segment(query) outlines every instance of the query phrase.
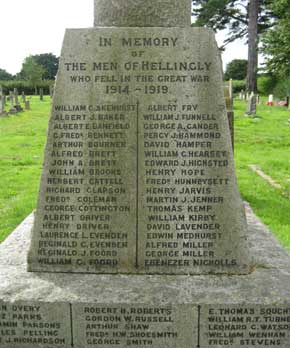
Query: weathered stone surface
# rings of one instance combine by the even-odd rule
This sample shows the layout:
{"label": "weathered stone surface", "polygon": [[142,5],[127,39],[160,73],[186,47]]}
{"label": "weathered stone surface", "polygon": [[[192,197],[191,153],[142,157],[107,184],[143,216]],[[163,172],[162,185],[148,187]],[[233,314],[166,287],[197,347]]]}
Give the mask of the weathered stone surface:
{"label": "weathered stone surface", "polygon": [[243,207],[237,189],[228,123],[223,93],[219,54],[213,33],[205,29],[148,28],[96,29],[68,30],[65,37],[52,110],[35,224],[29,256],[29,271],[109,273],[155,273],[178,274],[223,273],[249,273],[251,265],[247,250],[246,225]]}
{"label": "weathered stone surface", "polygon": [[[205,276],[133,275],[93,275],[38,273],[26,272],[26,254],[29,246],[30,232],[33,222],[32,215],[10,235],[0,247],[0,324],[1,336],[0,347],[11,348],[35,347],[40,348],[66,348],[71,346],[88,348],[96,345],[103,348],[113,346],[113,340],[119,340],[118,346],[122,348],[147,344],[154,348],[159,348],[161,344],[170,347],[186,348],[200,346],[206,348],[230,346],[236,348],[277,347],[288,348],[290,343],[289,333],[290,303],[290,256],[247,207],[249,230],[250,253],[255,257],[256,269],[252,274],[240,276],[222,276],[209,275]],[[49,336],[48,330],[55,333]]]}
{"label": "weathered stone surface", "polygon": [[191,11],[191,0],[124,0],[95,0],[95,15],[94,26],[97,27],[189,27],[191,23],[191,19],[190,15]]}

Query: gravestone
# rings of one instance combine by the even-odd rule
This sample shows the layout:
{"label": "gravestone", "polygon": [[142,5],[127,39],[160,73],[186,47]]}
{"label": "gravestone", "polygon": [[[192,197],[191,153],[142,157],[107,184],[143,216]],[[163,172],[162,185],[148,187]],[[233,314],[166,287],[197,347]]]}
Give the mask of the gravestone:
{"label": "gravestone", "polygon": [[39,90],[40,100],[43,101],[44,100],[43,93],[43,88],[40,88]]}
{"label": "gravestone", "polygon": [[0,116],[5,116],[8,114],[5,111],[5,107],[4,94],[3,96],[2,91],[0,88]]}
{"label": "gravestone", "polygon": [[[252,266],[248,254],[244,208],[237,190],[227,113],[224,98],[219,52],[212,32],[201,28],[182,28],[172,27],[189,6],[189,1],[172,1],[170,7],[177,7],[171,16],[167,10],[158,11],[166,2],[148,1],[150,17],[143,17],[143,1],[121,1],[115,2],[97,1],[98,15],[102,14],[99,25],[118,24],[120,28],[104,28],[100,26],[93,29],[67,30],[64,41],[56,84],[40,189],[29,259],[29,271],[102,273],[199,274],[205,273],[244,274],[250,272]],[[131,27],[139,20],[149,27]],[[156,26],[162,24],[168,26],[161,29],[151,27],[153,19]],[[188,16],[179,23],[183,26],[190,22]],[[119,13],[124,10],[128,17]]]}
{"label": "gravestone", "polygon": [[5,103],[3,91],[1,84],[0,87],[0,116],[6,116],[5,107]]}
{"label": "gravestone", "polygon": [[53,98],[54,91],[54,87],[55,86],[51,85],[49,87],[50,98]]}
{"label": "gravestone", "polygon": [[274,104],[274,95],[272,94],[270,94],[268,98],[267,106],[268,105],[273,106]]}
{"label": "gravestone", "polygon": [[248,106],[247,111],[245,114],[245,115],[250,116],[250,115],[254,116],[256,115],[257,103],[257,98],[253,91],[250,95],[248,102]]}
{"label": "gravestone", "polygon": [[25,105],[26,100],[26,96],[24,91],[23,90],[21,97],[22,95],[22,101]]}
{"label": "gravestone", "polygon": [[244,100],[245,98],[245,94],[244,90],[241,90],[240,95],[240,100]]}
{"label": "gravestone", "polygon": [[[197,179],[198,185],[190,181],[185,185],[196,189],[187,198],[196,199],[209,182],[219,184],[216,190],[230,200],[231,207],[221,215],[217,208],[199,212],[199,226],[204,226],[204,216],[216,214],[214,222],[220,221],[220,215],[232,222],[231,237],[221,248],[221,254],[227,249],[227,258],[231,257],[231,249],[242,248],[245,243],[239,227],[243,230],[244,216],[238,201],[232,163],[232,154],[222,84],[220,63],[212,32],[205,29],[181,28],[190,19],[190,1],[181,0],[175,1],[106,0],[96,2],[95,29],[68,30],[64,41],[52,110],[40,196],[29,260],[29,269],[39,265],[33,257],[44,260],[50,257],[68,260],[78,256],[77,266],[73,263],[60,274],[62,264],[45,263],[47,273],[26,271],[26,258],[34,215],[29,216],[0,248],[0,348],[68,348],[113,347],[226,348],[289,347],[290,297],[290,258],[261,223],[254,216],[249,207],[246,207],[249,229],[245,231],[249,246],[247,259],[255,258],[255,265],[248,274],[239,274],[246,269],[231,269],[230,274],[208,274],[208,267],[202,270],[205,274],[191,276],[187,273],[181,275],[178,266],[167,276],[169,264],[157,274],[138,274],[130,262],[133,253],[136,262],[136,237],[127,258],[122,254],[122,270],[132,269],[130,274],[73,274],[85,260],[86,252],[102,250],[104,260],[112,260],[113,251],[126,248],[126,237],[130,243],[132,230],[141,232],[155,221],[147,222],[148,207],[179,206],[179,202],[169,200],[180,196],[180,188],[175,180],[184,178],[176,161],[184,160],[183,154],[156,169],[150,161],[166,161],[161,157],[154,157],[147,142],[169,142],[168,152],[181,139],[170,138],[178,132],[171,124],[180,123],[179,134],[190,134],[198,130],[204,135],[206,126],[215,136],[206,140],[213,148],[201,150],[210,154],[226,150],[225,158],[229,163],[226,172],[227,186],[218,181],[224,178],[218,166],[208,170],[209,161],[194,166],[188,163],[183,169],[205,170],[207,177],[195,172],[185,180]],[[176,254],[174,238],[169,242],[170,230],[163,232],[163,225],[174,221],[160,221],[157,230],[145,231],[146,237],[152,236],[147,252],[161,252],[160,261],[165,261],[169,250]],[[209,240],[198,241],[194,225],[191,221],[186,232],[179,230],[181,239],[191,243],[187,249],[201,252],[215,242],[216,230],[205,232]],[[80,216],[71,207],[77,206],[80,201],[86,216],[105,216],[93,220],[85,219],[75,225],[72,216]],[[71,180],[72,170],[82,168],[86,171],[109,169],[109,173],[88,172],[94,181],[86,183],[88,176],[81,171]],[[202,155],[198,147],[178,147],[178,151],[195,151],[191,161]],[[158,43],[163,37],[165,46],[138,46],[143,42],[149,43],[152,36]],[[42,197],[44,194],[47,220],[38,225],[41,217]],[[178,170],[168,175],[150,171],[159,169]],[[201,77],[194,82],[177,76],[191,76],[195,73]],[[128,28],[130,24],[137,25],[139,21],[150,28]],[[94,164],[79,165],[94,154]],[[100,200],[101,214],[90,208]],[[151,27],[155,22],[159,27],[163,21],[172,28]],[[133,48],[123,47],[123,39],[134,44]],[[103,271],[114,273],[112,261]],[[62,171],[53,176],[53,170],[60,170],[57,161],[62,161]],[[188,9],[186,17],[180,17],[183,6]],[[238,224],[233,223],[237,210],[240,217]],[[88,196],[89,190],[101,190],[93,196]],[[193,73],[186,63],[195,62]],[[205,190],[204,197],[211,197],[211,190]],[[157,202],[148,197],[160,197],[165,199]],[[129,206],[129,209],[116,210],[116,206]],[[144,235],[140,233],[138,240],[142,246]],[[85,248],[79,256],[78,243]],[[190,70],[181,71],[174,69],[182,66]],[[94,228],[87,233],[86,228],[95,223]],[[116,23],[126,28],[112,28]],[[87,272],[96,272],[96,268],[88,268]],[[232,196],[227,191],[229,185],[233,191]],[[52,151],[61,157],[52,158]],[[184,221],[173,224],[179,228]],[[196,208],[203,205],[190,202]],[[166,216],[171,216],[172,211],[166,211]],[[136,214],[133,221],[130,210]],[[100,23],[109,28],[99,28]],[[150,166],[144,166],[145,161],[149,161]],[[174,215],[182,216],[183,210]],[[238,245],[236,237],[242,237]],[[156,93],[145,93],[147,89]],[[140,61],[144,70],[140,71]]]}
{"label": "gravestone", "polygon": [[26,100],[25,103],[25,110],[30,110],[30,101]]}
{"label": "gravestone", "polygon": [[233,101],[233,95],[232,84],[232,80],[230,80],[229,84],[224,86],[224,93],[226,106],[228,121],[230,130],[232,147],[234,151],[234,120]]}
{"label": "gravestone", "polygon": [[23,109],[20,104],[19,101],[18,92],[17,88],[14,88],[14,108],[15,108],[17,112],[22,112],[23,110]]}
{"label": "gravestone", "polygon": [[12,91],[11,90],[9,94],[10,106],[9,113],[12,114],[16,114],[17,112],[17,110],[15,106],[15,99],[14,95]]}

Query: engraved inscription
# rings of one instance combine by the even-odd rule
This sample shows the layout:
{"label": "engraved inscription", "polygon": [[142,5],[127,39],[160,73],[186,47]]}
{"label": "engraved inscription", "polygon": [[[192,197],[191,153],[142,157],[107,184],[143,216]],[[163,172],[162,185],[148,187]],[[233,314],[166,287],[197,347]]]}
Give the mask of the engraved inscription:
{"label": "engraved inscription", "polygon": [[38,271],[113,273],[152,273],[185,274],[214,273],[249,273],[249,268],[246,241],[246,224],[241,202],[237,191],[229,132],[224,102],[219,57],[214,37],[205,30],[206,44],[199,40],[199,31],[192,29],[163,29],[154,28],[138,29],[114,29],[69,30],[66,35],[56,87],[45,155],[45,161],[29,259],[29,269]]}

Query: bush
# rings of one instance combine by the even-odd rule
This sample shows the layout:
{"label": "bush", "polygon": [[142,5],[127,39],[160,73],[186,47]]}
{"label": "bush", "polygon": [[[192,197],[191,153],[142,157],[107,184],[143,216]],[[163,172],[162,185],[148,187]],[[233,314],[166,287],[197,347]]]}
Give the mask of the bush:
{"label": "bush", "polygon": [[274,90],[274,96],[281,99],[285,99],[286,96],[290,96],[290,77],[287,78],[278,82]]}
{"label": "bush", "polygon": [[246,84],[245,80],[233,80],[233,93],[238,93],[242,90],[246,91]]}
{"label": "bush", "polygon": [[270,94],[273,94],[274,89],[277,83],[277,78],[273,75],[261,75],[263,76],[259,76],[258,79],[257,83],[258,85],[258,89],[259,93],[266,96]]}
{"label": "bush", "polygon": [[[17,88],[19,95],[23,92],[27,95],[34,95],[35,93],[35,87],[31,86],[30,82],[23,80],[12,80],[8,81],[0,81],[0,84],[3,88],[3,92],[8,96],[9,92],[14,90],[14,88]],[[43,81],[38,84],[37,88],[43,88],[44,92],[44,94],[48,95],[50,86],[54,85],[54,81]]]}
{"label": "bush", "polygon": [[230,79],[242,80],[246,78],[247,74],[247,69],[248,61],[243,59],[234,59],[229,63],[227,64],[225,73],[224,78],[226,81]]}

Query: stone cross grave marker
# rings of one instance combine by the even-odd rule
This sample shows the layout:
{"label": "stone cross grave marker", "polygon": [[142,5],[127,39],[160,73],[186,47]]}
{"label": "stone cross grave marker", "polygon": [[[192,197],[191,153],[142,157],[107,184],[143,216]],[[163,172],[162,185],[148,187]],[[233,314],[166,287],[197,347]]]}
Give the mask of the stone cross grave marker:
{"label": "stone cross grave marker", "polygon": [[243,205],[237,190],[230,135],[224,97],[219,53],[213,32],[200,28],[191,28],[188,15],[189,1],[146,1],[150,9],[144,17],[143,0],[110,2],[99,0],[96,4],[95,28],[66,30],[55,90],[36,215],[29,257],[29,271],[101,273],[200,274],[205,273],[245,274],[251,270],[251,263],[248,256],[246,234],[247,227]]}

